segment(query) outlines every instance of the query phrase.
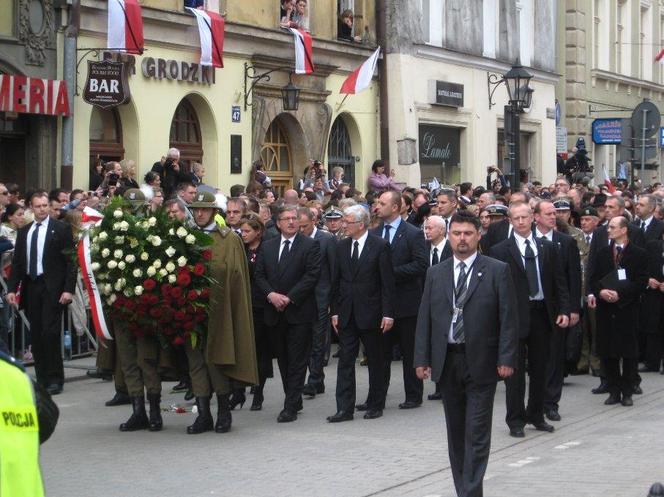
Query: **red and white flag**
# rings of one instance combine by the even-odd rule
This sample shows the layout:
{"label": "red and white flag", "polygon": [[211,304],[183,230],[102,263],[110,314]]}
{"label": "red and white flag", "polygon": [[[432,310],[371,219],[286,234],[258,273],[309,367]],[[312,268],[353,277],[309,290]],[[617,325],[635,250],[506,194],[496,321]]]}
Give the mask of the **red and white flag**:
{"label": "red and white flag", "polygon": [[360,92],[369,87],[373,76],[380,52],[380,47],[378,47],[376,51],[359,67],[349,75],[342,85],[340,93],[349,94],[355,94]]}
{"label": "red and white flag", "polygon": [[606,186],[607,186],[609,193],[615,193],[616,189],[612,182],[611,181],[607,172],[605,165],[602,165],[602,169],[603,181]]}
{"label": "red and white flag", "polygon": [[655,61],[661,63],[659,64],[664,64],[664,48],[659,51],[655,58]]}
{"label": "red and white flag", "polygon": [[310,74],[314,72],[313,57],[313,45],[310,33],[301,29],[289,28],[294,35],[295,55],[295,74]]}
{"label": "red and white flag", "polygon": [[109,49],[122,50],[131,54],[142,54],[144,49],[143,24],[140,5],[138,4],[138,0],[109,0],[108,5],[108,32],[107,45]]}
{"label": "red and white flag", "polygon": [[196,17],[198,25],[199,31],[201,50],[201,55],[200,64],[202,65],[223,68],[223,53],[224,33],[225,23],[223,17],[218,13],[211,11],[199,9],[188,8]]}

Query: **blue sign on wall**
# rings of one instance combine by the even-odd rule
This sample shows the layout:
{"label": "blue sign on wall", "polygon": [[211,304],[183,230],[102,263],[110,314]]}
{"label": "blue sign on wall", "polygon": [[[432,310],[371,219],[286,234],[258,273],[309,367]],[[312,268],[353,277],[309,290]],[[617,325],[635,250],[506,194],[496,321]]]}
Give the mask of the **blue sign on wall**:
{"label": "blue sign on wall", "polygon": [[620,144],[622,141],[622,126],[621,119],[609,118],[611,119],[595,119],[592,124],[592,139],[595,144]]}
{"label": "blue sign on wall", "polygon": [[660,148],[664,148],[664,127],[660,127],[659,138],[659,142]]}

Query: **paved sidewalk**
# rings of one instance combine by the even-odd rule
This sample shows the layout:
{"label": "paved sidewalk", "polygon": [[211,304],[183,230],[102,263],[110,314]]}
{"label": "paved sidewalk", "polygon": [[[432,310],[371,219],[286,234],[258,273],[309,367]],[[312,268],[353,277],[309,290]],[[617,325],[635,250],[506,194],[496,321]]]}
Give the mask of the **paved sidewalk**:
{"label": "paved sidewalk", "polygon": [[[396,405],[403,400],[400,363],[393,363],[393,380],[384,417],[370,422],[358,416],[352,422],[330,425],[324,418],[335,412],[334,387],[336,360],[327,369],[326,393],[304,403],[304,410],[296,423],[276,424],[283,395],[278,377],[268,382],[263,411],[249,412],[250,395],[244,408],[233,412],[233,430],[227,434],[186,435],[185,427],[193,421],[193,414],[164,413],[165,430],[159,433],[120,433],[117,426],[129,416],[130,406],[107,408],[102,403],[113,395],[112,383],[80,378],[83,370],[68,370],[66,374],[80,381],[66,382],[64,393],[55,398],[61,409],[61,419],[53,438],[42,447],[42,465],[48,497],[150,497],[154,496],[313,497],[446,497],[455,495],[448,462],[442,404],[425,400],[422,408],[401,412]],[[505,414],[504,387],[499,385],[496,400],[492,450],[484,493],[490,497],[588,496],[645,497],[651,483],[664,480],[664,375],[644,374],[643,396],[635,396],[635,407],[603,406],[604,397],[589,394],[599,380],[587,376],[567,378],[560,412],[563,418],[552,435],[528,429],[524,440],[510,438],[503,420]],[[358,366],[358,400],[363,400],[367,390],[367,370]],[[173,383],[166,383],[163,404],[183,403],[182,396],[169,393]],[[433,383],[426,384],[425,393],[433,391]],[[92,364],[88,358],[73,364]]]}

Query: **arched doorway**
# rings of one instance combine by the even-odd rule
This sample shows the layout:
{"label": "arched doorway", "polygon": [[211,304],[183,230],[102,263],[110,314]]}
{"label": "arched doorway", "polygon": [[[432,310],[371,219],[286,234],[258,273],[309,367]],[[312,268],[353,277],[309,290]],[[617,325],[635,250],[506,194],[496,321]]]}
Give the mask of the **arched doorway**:
{"label": "arched doorway", "polygon": [[180,163],[184,170],[189,172],[191,162],[198,162],[202,163],[203,153],[201,130],[197,113],[189,100],[185,98],[181,101],[176,109],[171,123],[169,147],[180,149]]}
{"label": "arched doorway", "polygon": [[285,190],[291,188],[293,179],[291,152],[290,146],[287,135],[278,119],[274,119],[270,125],[266,133],[264,142],[260,152],[260,156],[272,182],[273,189],[281,196]]}
{"label": "arched doorway", "polygon": [[355,185],[355,160],[352,154],[350,134],[343,119],[340,115],[335,120],[331,128],[330,136],[328,144],[328,173],[330,180],[332,177],[332,171],[334,167],[342,167],[344,170],[344,182],[354,187]]}
{"label": "arched doorway", "polygon": [[124,157],[125,150],[123,144],[123,138],[121,122],[120,118],[116,109],[101,109],[97,107],[93,107],[91,115],[89,135],[89,144],[90,166],[100,161],[104,162],[113,161],[121,161]]}

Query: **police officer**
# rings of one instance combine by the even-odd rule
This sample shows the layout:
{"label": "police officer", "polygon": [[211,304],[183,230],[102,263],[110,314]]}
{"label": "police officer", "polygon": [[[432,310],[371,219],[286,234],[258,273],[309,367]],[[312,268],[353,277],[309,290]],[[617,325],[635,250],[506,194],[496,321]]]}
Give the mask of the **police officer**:
{"label": "police officer", "polygon": [[335,206],[331,206],[326,210],[324,214],[325,226],[328,231],[335,236],[339,240],[345,238],[344,231],[341,227],[342,222],[343,212],[339,208]]}

